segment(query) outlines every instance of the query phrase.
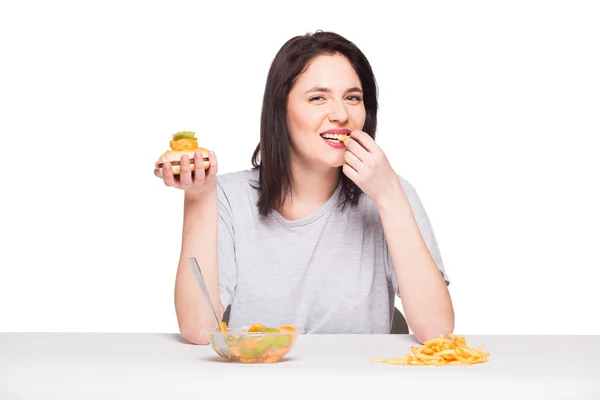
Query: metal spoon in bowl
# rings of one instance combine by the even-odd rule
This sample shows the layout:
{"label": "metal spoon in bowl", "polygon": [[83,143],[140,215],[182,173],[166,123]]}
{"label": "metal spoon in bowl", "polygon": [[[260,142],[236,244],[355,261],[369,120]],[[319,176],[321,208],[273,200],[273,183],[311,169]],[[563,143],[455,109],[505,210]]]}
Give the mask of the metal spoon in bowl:
{"label": "metal spoon in bowl", "polygon": [[195,257],[191,257],[189,258],[192,270],[196,279],[214,317],[216,324],[216,331],[214,335],[214,340],[215,350],[223,357],[232,360],[237,359],[231,352],[227,345],[224,337],[220,330],[220,322],[218,318],[209,295],[208,290],[199,265]]}

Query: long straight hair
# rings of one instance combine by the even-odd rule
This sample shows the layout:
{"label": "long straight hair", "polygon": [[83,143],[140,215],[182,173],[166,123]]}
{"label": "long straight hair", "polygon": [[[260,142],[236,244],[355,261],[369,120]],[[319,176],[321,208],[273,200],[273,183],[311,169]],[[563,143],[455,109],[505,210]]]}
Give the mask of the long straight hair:
{"label": "long straight hair", "polygon": [[[258,206],[260,215],[265,216],[282,206],[286,198],[290,195],[292,187],[291,156],[291,144],[287,121],[287,102],[290,91],[298,76],[306,70],[311,60],[320,55],[341,54],[347,58],[360,79],[363,91],[363,100],[366,112],[365,124],[361,129],[374,139],[377,125],[378,96],[376,81],[370,64],[366,57],[355,44],[336,33],[319,31],[295,37],[287,41],[276,55],[271,65],[267,78],[263,99],[260,127],[260,141],[252,156],[252,166],[259,171],[259,184],[257,188],[260,192]],[[356,205],[362,192],[358,186],[342,173],[342,188],[339,205],[345,208],[348,204]]]}

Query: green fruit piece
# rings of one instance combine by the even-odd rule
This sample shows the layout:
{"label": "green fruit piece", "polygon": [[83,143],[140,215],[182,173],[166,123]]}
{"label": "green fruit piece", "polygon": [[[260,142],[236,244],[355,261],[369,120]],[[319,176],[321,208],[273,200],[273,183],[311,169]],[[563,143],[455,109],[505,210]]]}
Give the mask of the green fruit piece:
{"label": "green fruit piece", "polygon": [[291,335],[279,335],[275,337],[275,340],[272,347],[274,349],[290,345],[292,340],[292,339]]}
{"label": "green fruit piece", "polygon": [[265,332],[269,332],[276,333],[280,331],[276,328],[270,328],[268,327],[264,329]]}
{"label": "green fruit piece", "polygon": [[255,348],[255,350],[261,353],[267,348],[272,346],[275,341],[276,337],[270,336],[265,336],[259,340]]}
{"label": "green fruit piece", "polygon": [[181,131],[174,134],[173,135],[173,140],[188,139],[195,139],[195,132],[189,131]]}
{"label": "green fruit piece", "polygon": [[251,358],[256,358],[260,356],[261,354],[261,352],[254,349],[252,350],[241,347],[240,346],[239,351],[240,355],[244,357]]}

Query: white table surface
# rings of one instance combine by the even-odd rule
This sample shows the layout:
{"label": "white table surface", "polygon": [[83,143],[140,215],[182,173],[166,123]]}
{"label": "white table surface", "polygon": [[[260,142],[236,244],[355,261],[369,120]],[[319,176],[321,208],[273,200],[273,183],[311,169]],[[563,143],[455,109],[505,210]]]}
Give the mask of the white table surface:
{"label": "white table surface", "polygon": [[465,367],[398,366],[370,362],[370,357],[384,357],[401,356],[410,352],[410,346],[418,346],[412,335],[301,335],[288,357],[276,364],[248,365],[223,362],[210,347],[187,344],[178,334],[127,333],[0,333],[0,400],[79,399],[262,399],[430,399],[600,399],[600,336],[493,336],[465,335],[468,345],[475,348],[482,344],[491,354],[487,363]]}

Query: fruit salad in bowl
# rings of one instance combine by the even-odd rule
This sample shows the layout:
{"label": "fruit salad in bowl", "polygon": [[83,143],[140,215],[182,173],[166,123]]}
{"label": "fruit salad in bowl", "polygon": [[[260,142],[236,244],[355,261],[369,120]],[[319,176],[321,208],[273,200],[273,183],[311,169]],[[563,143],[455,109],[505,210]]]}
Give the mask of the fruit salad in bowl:
{"label": "fruit salad in bowl", "polygon": [[222,322],[219,330],[206,330],[202,332],[209,336],[209,340],[213,350],[219,354],[216,347],[214,338],[216,334],[222,334],[227,345],[238,361],[245,363],[275,363],[288,354],[294,345],[300,332],[295,328],[291,326],[269,327],[257,323],[248,327],[234,328],[228,328]]}

